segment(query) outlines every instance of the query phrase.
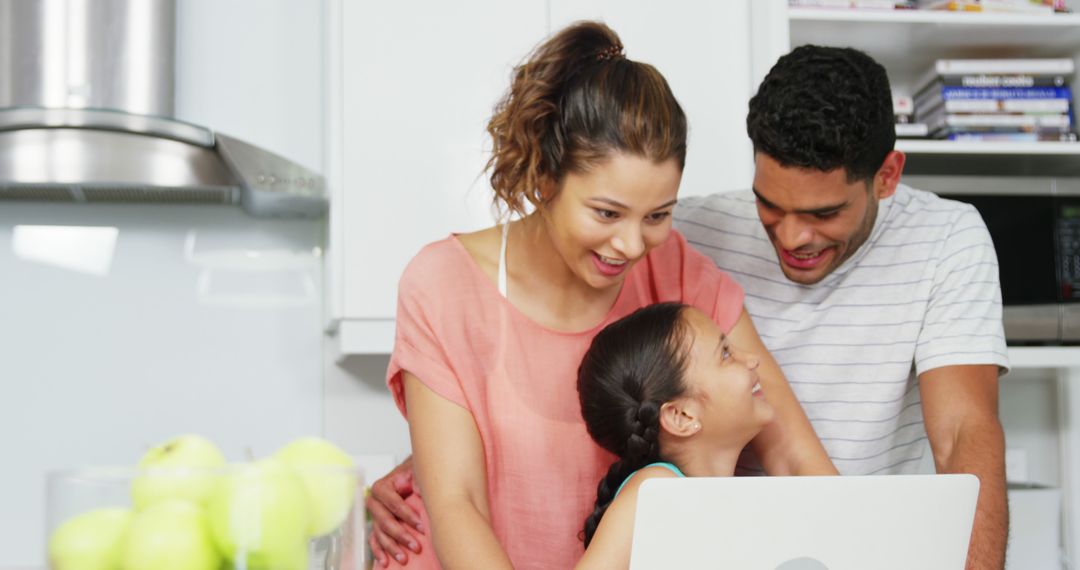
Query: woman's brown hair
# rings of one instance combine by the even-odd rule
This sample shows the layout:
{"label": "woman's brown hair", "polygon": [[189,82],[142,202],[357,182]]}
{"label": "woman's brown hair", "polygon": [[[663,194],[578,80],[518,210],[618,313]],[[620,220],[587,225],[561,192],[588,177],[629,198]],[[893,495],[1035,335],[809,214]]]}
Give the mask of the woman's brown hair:
{"label": "woman's brown hair", "polygon": [[493,154],[488,163],[495,204],[521,215],[526,213],[527,203],[542,209],[544,200],[539,193],[542,183],[559,185],[567,172],[581,172],[620,151],[660,162],[675,158],[681,170],[685,163],[687,125],[685,115],[662,75],[653,66],[624,58],[623,47],[617,34],[603,23],[579,22],[562,30],[538,46],[523,63],[515,68],[510,88],[496,108],[487,128],[493,139]]}

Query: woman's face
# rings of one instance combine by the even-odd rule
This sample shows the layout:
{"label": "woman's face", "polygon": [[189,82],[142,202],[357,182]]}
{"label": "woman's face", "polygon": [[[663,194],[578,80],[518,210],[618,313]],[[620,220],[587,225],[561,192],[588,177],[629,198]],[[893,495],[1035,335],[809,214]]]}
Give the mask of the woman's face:
{"label": "woman's face", "polygon": [[687,367],[686,379],[691,397],[696,398],[701,405],[701,432],[719,445],[743,446],[774,418],[774,410],[764,397],[756,370],[758,362],[754,355],[743,352],[732,346],[727,338],[707,315],[694,307],[683,310],[683,319],[688,325],[692,336]]}
{"label": "woman's face", "polygon": [[630,268],[648,252],[668,238],[671,228],[671,216],[682,174],[677,162],[673,159],[658,163],[643,157],[618,153],[584,173],[567,173],[558,194],[546,205],[544,218],[556,250],[571,272],[590,287],[604,289],[620,284]]}

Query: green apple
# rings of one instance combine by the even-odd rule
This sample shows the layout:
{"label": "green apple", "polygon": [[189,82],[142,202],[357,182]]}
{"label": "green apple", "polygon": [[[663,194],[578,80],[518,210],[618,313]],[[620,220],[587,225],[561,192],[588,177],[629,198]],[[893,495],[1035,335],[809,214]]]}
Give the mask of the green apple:
{"label": "green apple", "polygon": [[[247,565],[248,570],[309,570],[308,542],[304,541],[291,548],[282,549],[275,559],[272,565]],[[229,568],[242,568],[242,566],[236,565]],[[335,568],[335,566],[327,566],[327,568]]]}
{"label": "green apple", "polygon": [[271,457],[257,462],[238,465],[217,483],[208,505],[211,532],[222,553],[238,568],[286,570],[305,568],[308,531],[310,525],[308,500],[302,482],[293,469],[280,460]]}
{"label": "green apple", "polygon": [[219,475],[218,470],[225,466],[224,456],[213,442],[199,435],[182,435],[159,444],[143,455],[138,464],[139,474],[132,482],[131,494],[136,509],[142,509],[159,501],[169,499],[183,499],[199,504],[205,504]]}
{"label": "green apple", "polygon": [[131,510],[118,508],[107,508],[87,512],[76,516],[66,521],[53,532],[47,545],[51,570],[115,570],[118,566],[122,541],[132,519]]}
{"label": "green apple", "polygon": [[309,500],[311,515],[310,536],[321,536],[329,533],[340,527],[352,508],[358,483],[355,464],[350,456],[333,444],[321,438],[308,437],[293,441],[277,452],[275,456],[296,470],[304,484]]}
{"label": "green apple", "polygon": [[127,570],[219,570],[223,560],[210,534],[203,508],[189,501],[173,499],[156,502],[136,514],[124,539],[119,569]]}

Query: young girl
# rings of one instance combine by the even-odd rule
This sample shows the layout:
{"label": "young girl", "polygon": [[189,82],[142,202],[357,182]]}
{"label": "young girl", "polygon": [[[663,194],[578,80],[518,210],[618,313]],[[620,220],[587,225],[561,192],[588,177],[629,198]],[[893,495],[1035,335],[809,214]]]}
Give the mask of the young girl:
{"label": "young girl", "polygon": [[578,389],[583,418],[590,436],[602,447],[618,457],[598,486],[595,508],[584,523],[585,554],[576,568],[628,568],[638,486],[653,477],[732,476],[741,449],[775,417],[773,407],[765,400],[757,374],[758,359],[735,349],[713,321],[698,309],[677,303],[663,303],[645,307],[603,329],[594,339],[579,368]]}

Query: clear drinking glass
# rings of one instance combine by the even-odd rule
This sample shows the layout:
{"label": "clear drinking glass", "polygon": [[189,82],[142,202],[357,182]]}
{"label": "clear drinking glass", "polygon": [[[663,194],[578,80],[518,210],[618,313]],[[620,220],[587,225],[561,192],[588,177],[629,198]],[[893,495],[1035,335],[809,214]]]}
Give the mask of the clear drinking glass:
{"label": "clear drinking glass", "polygon": [[[304,503],[300,505],[295,485],[264,476],[252,463],[211,470],[162,470],[140,471],[134,468],[106,467],[53,472],[48,475],[46,505],[47,557],[50,569],[92,568],[96,570],[120,570],[121,559],[150,561],[194,535],[203,536],[215,554],[199,557],[192,570],[203,570],[214,555],[214,570],[361,570],[366,568],[364,492],[363,473],[358,469],[330,467],[292,469],[297,481],[302,481]],[[151,485],[181,481],[209,487],[211,499],[205,502],[171,498],[140,501],[141,509],[134,508],[133,481]],[[301,511],[307,512],[307,532],[299,532]],[[71,523],[59,534],[57,530],[79,516],[86,524]],[[202,548],[181,548],[187,555]],[[322,494],[321,500],[311,498],[312,494]],[[93,517],[110,510],[102,519]],[[102,531],[116,526],[115,533]],[[164,503],[186,503],[161,507]],[[205,534],[198,535],[199,524]]]}

